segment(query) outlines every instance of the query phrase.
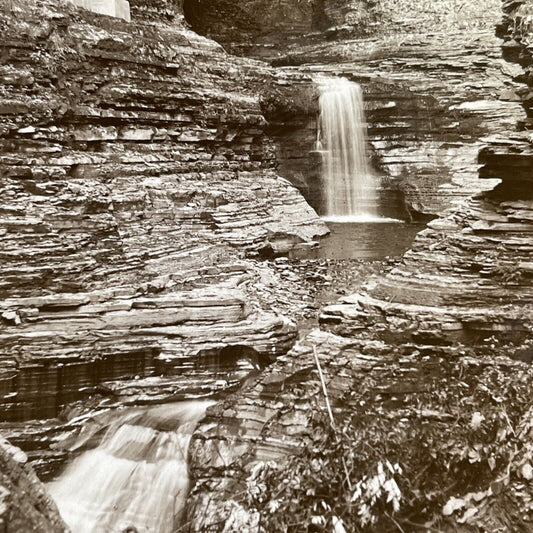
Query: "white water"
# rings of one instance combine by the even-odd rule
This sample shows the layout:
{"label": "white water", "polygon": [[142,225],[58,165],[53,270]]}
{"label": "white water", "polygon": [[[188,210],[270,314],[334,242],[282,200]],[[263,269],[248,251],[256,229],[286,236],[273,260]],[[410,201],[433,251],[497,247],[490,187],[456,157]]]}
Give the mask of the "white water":
{"label": "white water", "polygon": [[59,479],[49,484],[49,490],[66,522],[75,533],[123,533],[128,527],[139,533],[172,533],[178,526],[188,489],[187,451],[192,433],[210,403],[197,401],[176,403],[150,408],[128,409],[112,422],[97,448],[83,453],[69,466]]}
{"label": "white water", "polygon": [[363,96],[360,86],[344,78],[320,78],[318,82],[321,93],[319,103],[320,112],[317,142],[317,150],[323,154],[322,179],[325,197],[325,217],[343,217],[352,221],[374,221],[378,218],[376,212],[377,199],[376,180],[369,168],[366,144],[366,121],[363,106]]}

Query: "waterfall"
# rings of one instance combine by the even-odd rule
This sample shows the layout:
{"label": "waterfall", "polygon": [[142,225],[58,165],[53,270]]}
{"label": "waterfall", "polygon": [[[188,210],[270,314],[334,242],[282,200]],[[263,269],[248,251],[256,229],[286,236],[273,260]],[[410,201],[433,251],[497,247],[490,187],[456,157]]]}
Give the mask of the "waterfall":
{"label": "waterfall", "polygon": [[[109,425],[99,446],[80,455],[57,480],[49,484],[50,493],[56,502],[63,518],[73,532],[80,533],[173,533],[179,523],[188,490],[188,478],[187,459],[189,441],[198,422],[204,415],[209,402],[194,401],[178,403],[149,408],[128,409]],[[87,440],[80,435],[80,442]]]}
{"label": "waterfall", "polygon": [[362,91],[359,85],[344,78],[320,78],[318,82],[320,93],[319,107],[320,111],[317,139],[317,149],[322,155],[322,181],[324,189],[326,218],[334,220],[371,220],[376,218],[376,181],[369,168],[366,144],[366,127]]}

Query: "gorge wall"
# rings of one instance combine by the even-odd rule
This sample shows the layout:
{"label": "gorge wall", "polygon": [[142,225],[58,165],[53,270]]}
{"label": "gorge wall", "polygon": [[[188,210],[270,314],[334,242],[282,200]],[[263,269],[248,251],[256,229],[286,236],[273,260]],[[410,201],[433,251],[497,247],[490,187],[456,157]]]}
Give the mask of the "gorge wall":
{"label": "gorge wall", "polygon": [[[511,127],[525,115],[520,105],[520,87],[514,79],[520,71],[502,58],[501,42],[493,33],[501,14],[499,0],[485,0],[481,3],[435,1],[427,4],[390,0],[378,2],[341,1],[333,2],[302,2],[287,0],[273,4],[262,2],[211,0],[191,0],[185,3],[185,15],[196,31],[212,37],[234,53],[267,59],[276,66],[299,65],[298,71],[314,77],[322,75],[342,75],[361,84],[365,98],[374,171],[381,177],[383,215],[404,218],[430,218],[484,188],[477,178],[477,154],[487,136]],[[263,96],[271,134],[275,140],[279,172],[297,186],[316,210],[322,211],[319,155],[315,153],[317,101],[314,85],[304,78],[297,85],[270,87]]]}
{"label": "gorge wall", "polygon": [[[414,436],[418,422],[439,420],[440,435],[450,433],[452,416],[467,426],[473,410],[491,401],[476,384],[478,377],[494,396],[500,384],[493,372],[514,373],[524,389],[530,382],[530,373],[521,363],[497,356],[504,354],[526,359],[530,353],[531,275],[529,239],[531,219],[529,134],[497,139],[482,153],[483,176],[505,178],[504,185],[428,228],[394,271],[321,313],[323,327],[296,345],[298,331],[289,311],[309,296],[279,264],[260,261],[307,245],[328,230],[285,175],[305,189],[296,173],[316,173],[317,162],[300,156],[314,140],[313,74],[328,72],[323,63],[334,60],[334,69],[366,86],[374,164],[405,195],[411,214],[435,214],[457,198],[481,189],[471,179],[478,169],[474,158],[483,137],[509,127],[518,118],[528,127],[518,100],[521,94],[517,70],[502,61],[498,42],[487,32],[495,13],[487,9],[469,39],[472,27],[423,39],[418,36],[448,16],[412,18],[383,47],[370,35],[379,14],[386,30],[396,26],[401,13],[384,16],[372,2],[265,2],[215,2],[195,1],[178,2],[143,0],[131,1],[132,24],[82,11],[70,5],[43,0],[0,0],[0,49],[0,193],[0,398],[3,434],[26,451],[42,476],[50,476],[69,453],[64,437],[80,428],[87,410],[175,400],[237,389],[245,377],[279,359],[253,384],[212,409],[195,437],[192,460],[195,480],[188,513],[198,531],[207,524],[241,532],[259,511],[233,497],[245,485],[255,461],[281,459],[307,441],[319,385],[313,362],[313,345],[323,362],[336,413],[346,412],[402,427],[404,415],[395,402],[426,407],[402,429],[405,441]],[[227,34],[226,46],[233,52],[275,57],[278,64],[295,65],[308,57],[315,67],[274,69],[256,60],[228,55],[220,45],[188,29],[204,21],[206,35]],[[432,403],[433,392],[443,389],[471,401],[471,410],[446,409]],[[286,17],[282,37],[291,41],[281,56],[275,46],[278,17]],[[524,53],[517,33],[505,49],[510,55]],[[337,38],[367,34],[356,42],[324,43],[324,38]],[[307,277],[321,284],[325,279],[315,264]],[[520,405],[511,423],[525,423],[527,411]],[[427,379],[422,391],[406,392],[405,385]],[[41,529],[55,532],[53,508]],[[514,395],[504,378],[503,405]],[[502,458],[492,477],[505,473]],[[476,393],[464,397],[462,382]],[[460,434],[458,448],[471,437]],[[262,49],[249,49],[252,40]]]}
{"label": "gorge wall", "polygon": [[185,17],[194,30],[219,42],[231,53],[239,55],[253,55],[270,58],[278,54],[279,50],[291,45],[299,46],[305,43],[317,41],[338,36],[338,26],[344,26],[345,32],[354,33],[359,25],[359,32],[366,32],[371,19],[376,22],[375,3],[362,0],[338,0],[331,2],[320,0],[308,0],[299,2],[295,0],[282,0],[274,2],[263,0],[241,0],[234,2],[223,0],[184,0],[183,5]]}
{"label": "gorge wall", "polygon": [[235,386],[252,369],[260,368],[291,347],[297,337],[294,322],[272,311],[272,295],[266,284],[285,286],[275,271],[266,272],[257,259],[260,255],[282,253],[328,231],[295,188],[276,173],[273,142],[267,137],[257,89],[273,81],[274,74],[267,66],[252,60],[231,58],[216,44],[184,28],[177,6],[132,2],[133,24],[80,10],[67,3],[20,1],[2,3],[0,14],[2,32],[0,76],[0,189],[3,200],[0,212],[0,404],[5,433],[32,454],[51,454],[41,465],[47,472],[53,463],[48,428],[17,421],[58,416],[66,404],[92,398],[118,404],[178,399]]}
{"label": "gorge wall", "polygon": [[[314,76],[341,75],[359,83],[363,88],[368,126],[368,140],[374,171],[381,179],[383,208],[385,216],[393,216],[407,209],[406,217],[419,218],[436,215],[483,189],[485,185],[478,180],[477,154],[487,137],[510,128],[525,116],[519,98],[520,87],[513,78],[519,74],[517,68],[506,63],[502,57],[501,42],[484,29],[466,37],[464,33],[428,35],[419,34],[404,41],[381,45],[370,39],[306,50],[301,57],[316,64],[300,66],[299,70]],[[300,88],[276,89],[285,96],[277,100],[293,104],[272,109],[267,115],[271,135],[276,139],[278,171],[296,184],[317,210],[321,211],[320,159],[316,153],[316,114],[300,102],[312,100],[313,88],[303,80]],[[397,205],[388,205],[391,200]]]}

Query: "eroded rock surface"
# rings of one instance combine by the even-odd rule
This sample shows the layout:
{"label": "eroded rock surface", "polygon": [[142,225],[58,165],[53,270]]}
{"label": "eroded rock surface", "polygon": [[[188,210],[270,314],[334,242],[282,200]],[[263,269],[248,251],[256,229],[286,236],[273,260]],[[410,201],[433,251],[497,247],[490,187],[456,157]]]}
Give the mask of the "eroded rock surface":
{"label": "eroded rock surface", "polygon": [[63,429],[65,421],[89,410],[196,397],[236,387],[247,374],[261,368],[295,344],[296,324],[275,311],[274,288],[288,285],[276,271],[263,266],[258,258],[287,252],[327,233],[327,229],[294,187],[276,172],[274,145],[266,133],[258,90],[277,79],[270,68],[254,60],[231,58],[219,46],[184,27],[180,3],[131,1],[132,23],[90,13],[64,2],[5,2],[0,11],[2,34],[0,69],[0,189],[3,200],[0,209],[0,397],[3,434],[25,450],[41,476],[50,477],[68,456],[64,449],[50,446],[81,426]]}
{"label": "eroded rock surface", "polygon": [[[94,392],[101,384],[126,378],[179,374],[186,367],[206,378],[185,389],[176,383],[168,395],[198,392],[219,379],[210,361],[218,360],[222,349],[229,359],[219,363],[225,371],[241,359],[231,353],[247,348],[259,358],[271,358],[289,349],[295,337],[295,328],[287,319],[257,311],[252,290],[240,291],[238,285],[254,277],[246,257],[285,252],[328,231],[294,187],[276,174],[272,143],[265,133],[256,87],[273,78],[269,69],[252,60],[232,59],[218,45],[180,26],[178,16],[173,27],[148,16],[131,25],[61,4],[8,3],[3,10],[1,169],[0,333],[2,346],[2,418],[9,420],[55,415],[61,405]],[[116,395],[121,385],[105,385]]]}
{"label": "eroded rock surface", "polygon": [[[455,425],[468,428],[474,412],[513,412],[512,426],[520,434],[518,428],[530,422],[526,390],[531,384],[532,375],[529,365],[533,352],[533,288],[531,270],[532,238],[532,201],[530,181],[503,182],[495,191],[476,198],[448,217],[435,220],[417,236],[413,247],[387,275],[374,278],[364,290],[323,309],[320,316],[322,331],[314,331],[264,373],[257,383],[213,408],[195,436],[193,447],[193,471],[197,481],[190,499],[191,528],[198,531],[212,523],[235,524],[235,531],[244,526],[255,532],[257,512],[236,495],[245,490],[255,464],[281,460],[312,441],[312,413],[325,407],[317,398],[321,396],[320,382],[312,351],[316,348],[326,376],[328,394],[340,421],[347,412],[381,422],[394,430],[391,434],[390,451],[393,457],[427,424],[439,423],[440,439],[450,439],[467,454],[477,447],[471,436],[456,432]],[[496,522],[486,507],[479,509],[479,515],[466,523],[486,525],[488,532],[516,519],[531,496],[522,490],[521,464],[516,464],[507,482],[509,486],[502,498],[511,498],[514,502]],[[485,493],[504,471],[489,469],[474,483],[446,495],[461,498],[471,492]],[[489,439],[490,447],[470,463],[484,465],[500,441]],[[531,521],[521,516],[517,531],[529,531]],[[494,429],[497,419],[487,417],[486,431]],[[244,521],[234,518],[244,507],[249,513]],[[513,390],[514,382],[525,388],[515,398]],[[491,505],[507,505],[495,494]],[[453,531],[455,526],[441,524],[442,530]],[[228,495],[222,501],[212,495],[221,493]],[[418,475],[413,471],[406,474],[410,479]],[[419,413],[416,421],[410,418],[413,412]],[[440,468],[437,457],[434,468]]]}
{"label": "eroded rock surface", "polygon": [[33,533],[37,532],[50,533],[66,533],[70,531],[63,522],[55,505],[32,469],[27,464],[27,457],[24,452],[8,443],[5,439],[0,438],[0,526],[5,533]]}
{"label": "eroded rock surface", "polygon": [[[293,72],[307,72],[313,76],[342,75],[362,84],[369,127],[368,136],[374,170],[381,179],[380,205],[384,216],[403,218],[430,218],[476,193],[490,188],[495,184],[485,185],[477,179],[477,156],[486,136],[508,130],[524,117],[517,77],[521,72],[520,68],[504,61],[500,40],[493,31],[501,17],[500,0],[471,3],[433,2],[429,5],[391,0],[374,3],[342,0],[337,2],[301,2],[285,0],[272,7],[260,1],[190,0],[193,28],[221,42],[227,49],[254,57],[266,57],[276,66],[299,65]],[[297,186],[316,209],[322,211],[322,185],[320,181],[320,155],[316,153],[316,115],[318,111],[316,90],[307,78],[294,76],[289,87],[280,84],[267,88],[264,100],[277,102],[268,112],[269,130],[275,139],[279,172]]]}
{"label": "eroded rock surface", "polygon": [[[232,497],[241,489],[255,461],[283,457],[298,450],[309,436],[308,417],[320,389],[313,358],[313,344],[322,359],[336,412],[341,412],[348,392],[370,372],[375,419],[402,420],[404,413],[397,405],[403,380],[419,382],[444,364],[442,380],[424,382],[425,413],[443,422],[443,433],[457,410],[440,411],[431,402],[432,392],[465,375],[474,383],[479,367],[514,369],[527,387],[531,378],[522,363],[493,357],[504,354],[527,360],[531,351],[531,242],[531,199],[528,172],[529,142],[527,132],[512,141],[495,139],[482,155],[483,176],[505,178],[503,186],[431,225],[396,269],[361,292],[323,310],[323,326],[283,357],[296,340],[296,324],[282,316],[311,294],[305,287],[289,288],[298,278],[289,270],[262,264],[255,259],[305,246],[327,230],[294,187],[278,175],[279,146],[269,137],[283,124],[283,115],[266,125],[263,96],[272,88],[311,83],[310,73],[285,69],[277,73],[258,61],[229,57],[220,46],[184,28],[179,3],[132,1],[133,24],[101,17],[60,4],[17,0],[2,8],[1,123],[0,291],[1,397],[6,430],[29,448],[46,475],[66,456],[62,449],[42,450],[63,437],[62,420],[52,427],[34,420],[21,430],[15,421],[38,416],[56,416],[69,403],[83,399],[66,416],[94,407],[166,401],[236,387],[244,376],[282,356],[256,383],[212,410],[196,436],[193,458],[195,482],[189,513],[195,529],[223,526],[240,503]],[[400,43],[388,60],[373,56],[372,41],[305,50],[317,63],[331,56],[338,61],[359,58],[360,73],[346,67],[345,74],[376,88],[367,109],[377,127],[371,133],[376,162],[395,178],[429,173],[427,192],[412,192],[412,209],[430,213],[428,205],[447,196],[454,199],[471,177],[480,136],[494,133],[521,115],[513,72],[501,61],[496,42],[484,31],[473,34],[465,54],[455,51],[463,48],[467,26],[444,44],[440,36]],[[455,190],[445,195],[441,175],[461,175]],[[338,26],[346,23],[340,1],[326,15]],[[300,62],[301,43],[279,62]],[[494,85],[477,78],[485,71],[497,80]],[[519,170],[520,181],[504,170],[510,166]],[[380,65],[383,84],[371,74]],[[391,383],[376,385],[387,371]],[[417,395],[406,399],[411,408],[419,400]],[[423,157],[428,151],[435,159],[428,165]],[[417,85],[427,62],[429,74]],[[426,109],[436,106],[438,121]],[[516,413],[523,422],[528,410]]]}

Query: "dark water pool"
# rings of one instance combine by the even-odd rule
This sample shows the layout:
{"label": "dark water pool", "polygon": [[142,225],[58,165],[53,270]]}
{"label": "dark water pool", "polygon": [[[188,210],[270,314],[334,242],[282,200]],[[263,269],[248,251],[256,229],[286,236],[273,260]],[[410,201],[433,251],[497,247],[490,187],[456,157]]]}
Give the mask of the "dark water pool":
{"label": "dark water pool", "polygon": [[318,247],[307,250],[301,254],[297,251],[295,257],[341,259],[356,259],[381,260],[390,257],[399,257],[409,249],[417,233],[425,228],[425,224],[415,224],[399,222],[326,222],[331,232],[330,235],[321,240]]}

